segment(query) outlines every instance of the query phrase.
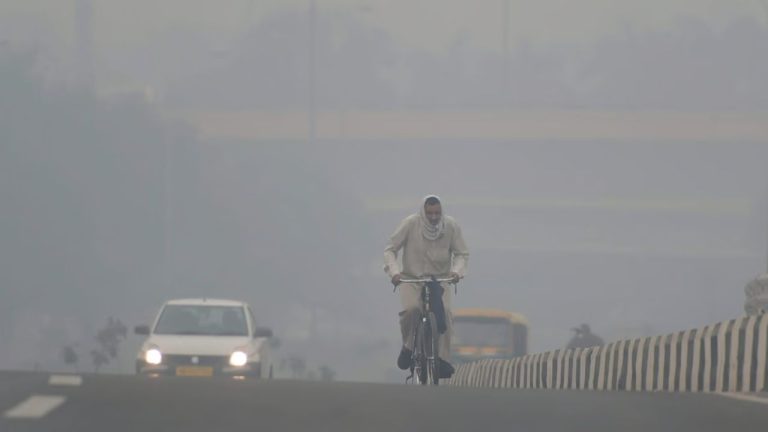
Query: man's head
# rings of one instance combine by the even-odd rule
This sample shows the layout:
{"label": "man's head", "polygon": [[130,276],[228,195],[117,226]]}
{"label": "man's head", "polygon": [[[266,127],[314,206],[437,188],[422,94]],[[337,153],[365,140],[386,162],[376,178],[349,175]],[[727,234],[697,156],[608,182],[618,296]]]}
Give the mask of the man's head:
{"label": "man's head", "polygon": [[434,196],[430,196],[425,200],[424,207],[425,215],[430,224],[435,226],[439,224],[442,217],[442,209],[440,200]]}

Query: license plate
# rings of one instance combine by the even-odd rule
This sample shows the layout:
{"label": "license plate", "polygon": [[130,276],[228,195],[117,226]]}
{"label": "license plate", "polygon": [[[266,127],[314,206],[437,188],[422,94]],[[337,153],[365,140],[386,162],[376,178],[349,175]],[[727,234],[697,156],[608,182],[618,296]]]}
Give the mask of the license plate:
{"label": "license plate", "polygon": [[180,366],[176,368],[176,376],[186,376],[207,377],[213,375],[213,367],[188,366]]}

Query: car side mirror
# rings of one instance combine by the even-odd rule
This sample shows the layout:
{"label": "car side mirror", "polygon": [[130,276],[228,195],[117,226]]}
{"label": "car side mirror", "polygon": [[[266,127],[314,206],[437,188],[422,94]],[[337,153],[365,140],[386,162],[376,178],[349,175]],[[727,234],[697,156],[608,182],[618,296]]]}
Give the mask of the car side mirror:
{"label": "car side mirror", "polygon": [[148,335],[150,334],[150,330],[149,326],[145,325],[139,325],[134,328],[134,333],[137,335]]}
{"label": "car side mirror", "polygon": [[256,338],[271,338],[273,337],[273,333],[271,329],[264,327],[258,327],[254,330],[253,337]]}

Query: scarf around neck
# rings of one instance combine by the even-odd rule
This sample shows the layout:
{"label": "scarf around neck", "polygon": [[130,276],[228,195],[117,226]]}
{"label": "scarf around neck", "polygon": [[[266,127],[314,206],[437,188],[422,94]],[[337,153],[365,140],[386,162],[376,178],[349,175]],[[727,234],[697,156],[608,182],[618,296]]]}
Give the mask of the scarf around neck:
{"label": "scarf around neck", "polygon": [[419,214],[420,214],[422,236],[423,235],[426,240],[436,240],[442,235],[445,227],[444,220],[444,216],[441,217],[439,223],[436,225],[432,225],[427,218],[425,208],[426,201],[430,198],[436,198],[442,204],[440,198],[435,195],[428,195],[423,199]]}

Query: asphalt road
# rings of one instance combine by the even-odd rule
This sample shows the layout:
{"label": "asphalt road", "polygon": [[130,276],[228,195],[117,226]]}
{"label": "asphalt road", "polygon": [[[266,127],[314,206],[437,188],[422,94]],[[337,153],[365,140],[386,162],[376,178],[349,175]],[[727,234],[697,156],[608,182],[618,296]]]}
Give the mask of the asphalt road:
{"label": "asphalt road", "polygon": [[712,394],[688,394],[524,391],[453,388],[426,388],[398,385],[288,381],[234,381],[221,379],[177,378],[156,379],[130,376],[89,375],[60,377],[49,374],[21,372],[0,372],[0,432],[23,431],[186,431],[281,431],[471,431],[475,430],[542,431],[768,431],[768,395],[753,395],[740,399]]}

